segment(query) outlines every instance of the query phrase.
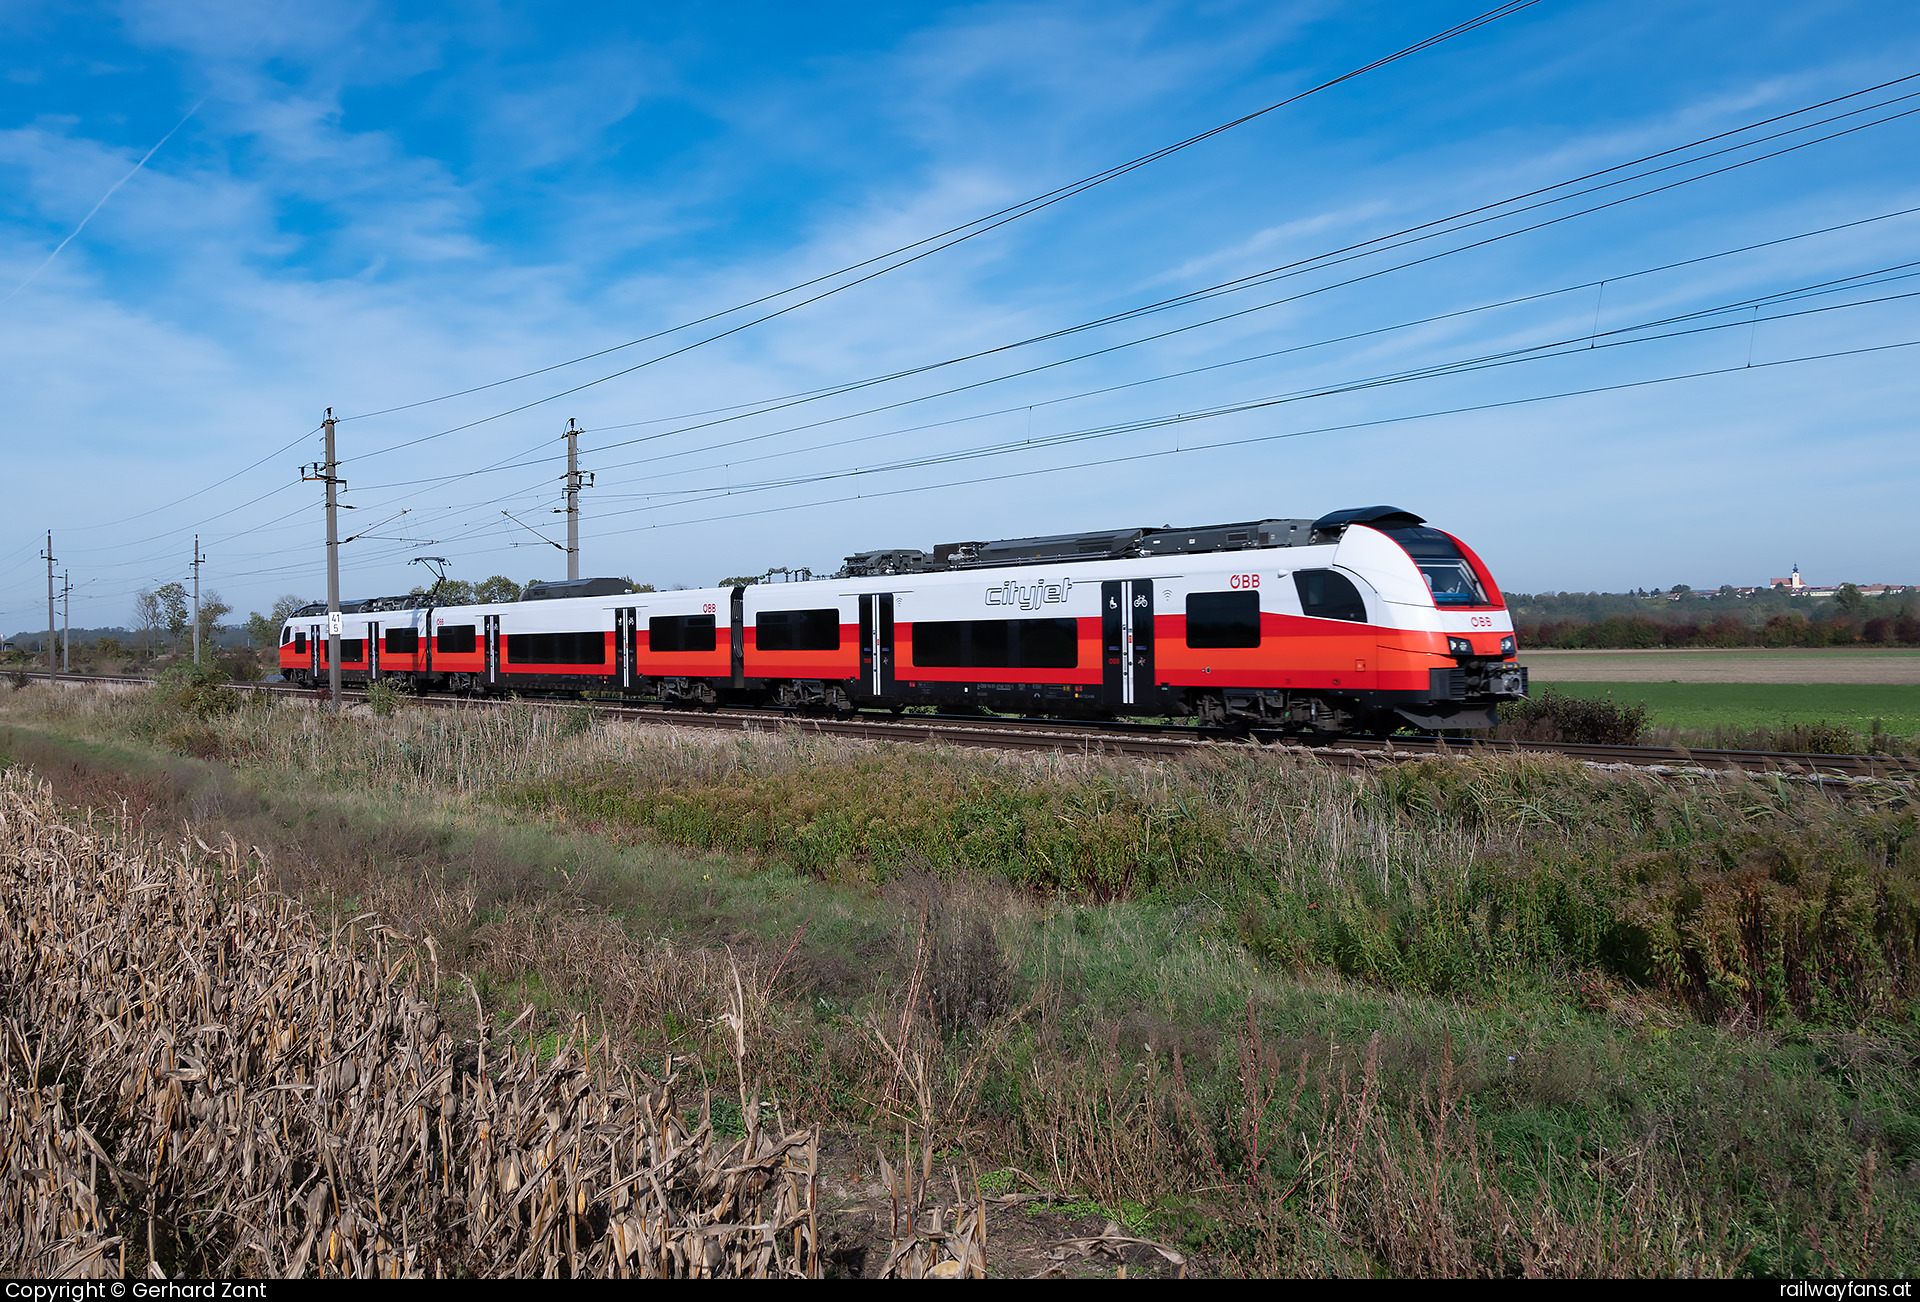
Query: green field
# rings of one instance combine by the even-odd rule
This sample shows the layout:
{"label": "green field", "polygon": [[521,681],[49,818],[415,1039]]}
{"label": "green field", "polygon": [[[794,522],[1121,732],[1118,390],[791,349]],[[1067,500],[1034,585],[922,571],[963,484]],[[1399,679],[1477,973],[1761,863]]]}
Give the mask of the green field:
{"label": "green field", "polygon": [[1625,704],[1645,703],[1654,727],[1706,732],[1716,728],[1744,731],[1790,724],[1825,723],[1849,727],[1864,737],[1870,734],[1877,718],[1885,732],[1901,737],[1920,735],[1920,686],[1872,684],[1779,684],[1640,682],[1558,682],[1550,686],[1568,696],[1612,699]]}

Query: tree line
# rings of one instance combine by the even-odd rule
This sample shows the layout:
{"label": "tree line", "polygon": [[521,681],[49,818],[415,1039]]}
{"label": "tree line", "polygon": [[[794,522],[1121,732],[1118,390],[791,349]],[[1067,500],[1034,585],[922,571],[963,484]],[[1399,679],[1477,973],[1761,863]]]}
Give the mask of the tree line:
{"label": "tree line", "polygon": [[1522,646],[1561,649],[1600,649],[1784,647],[1883,646],[1920,645],[1920,602],[1910,593],[1870,597],[1848,583],[1831,599],[1762,594],[1759,600],[1683,593],[1680,600],[1641,598],[1634,594],[1515,594],[1508,598]]}

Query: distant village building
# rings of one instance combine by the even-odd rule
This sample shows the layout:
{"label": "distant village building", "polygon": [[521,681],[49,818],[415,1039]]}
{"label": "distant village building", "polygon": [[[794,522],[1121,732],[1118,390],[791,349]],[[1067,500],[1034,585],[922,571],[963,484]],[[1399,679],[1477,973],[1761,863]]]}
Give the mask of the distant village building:
{"label": "distant village building", "polygon": [[[1796,563],[1789,577],[1772,579],[1770,585],[1773,590],[1783,590],[1792,595],[1813,598],[1828,598],[1837,596],[1846,584],[1811,586],[1806,584]],[[1876,597],[1914,592],[1914,585],[1873,583],[1854,585],[1863,596]],[[1742,595],[1749,595],[1760,590],[1756,589],[1735,589]]]}

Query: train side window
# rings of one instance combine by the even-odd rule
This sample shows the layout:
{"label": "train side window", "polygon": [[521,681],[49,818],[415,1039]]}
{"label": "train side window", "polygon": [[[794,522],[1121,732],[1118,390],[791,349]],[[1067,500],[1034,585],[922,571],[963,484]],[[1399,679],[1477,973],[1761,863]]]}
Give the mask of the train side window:
{"label": "train side window", "polygon": [[966,621],[915,622],[912,628],[912,663],[918,667],[963,667],[972,663],[968,655],[970,622]]}
{"label": "train side window", "polygon": [[438,634],[437,649],[440,653],[452,654],[474,653],[477,648],[476,625],[441,626]]}
{"label": "train side window", "polygon": [[350,639],[342,638],[341,643],[341,660],[343,664],[351,662],[359,662],[365,659],[365,638],[354,638]]}
{"label": "train side window", "polygon": [[294,634],[294,649],[296,654],[306,655],[308,651],[308,640],[307,635],[303,632]]}
{"label": "train side window", "polygon": [[1195,592],[1186,597],[1186,646],[1197,649],[1254,648],[1261,644],[1259,597],[1257,592]]}
{"label": "train side window", "polygon": [[913,625],[913,665],[920,667],[1026,668],[1074,668],[1078,666],[1078,627],[1075,619],[1028,619],[918,622]]}
{"label": "train side window", "polygon": [[1014,663],[1023,668],[1075,668],[1078,664],[1078,624],[1074,619],[1030,619],[1011,622],[1017,630],[1013,650],[1016,657]]}
{"label": "train side window", "polygon": [[606,638],[604,632],[512,633],[506,638],[508,663],[530,664],[605,664]]}
{"label": "train side window", "polygon": [[1333,570],[1301,570],[1295,572],[1294,578],[1304,614],[1313,617],[1365,622],[1367,618],[1364,602],[1358,590],[1348,578]]}
{"label": "train side window", "polygon": [[419,636],[417,630],[407,629],[390,630],[384,634],[386,652],[394,654],[412,654],[418,651]]}
{"label": "train side window", "polygon": [[716,621],[713,615],[658,616],[649,620],[649,649],[654,652],[713,652],[716,647]]}
{"label": "train side window", "polygon": [[839,649],[841,633],[840,616],[838,609],[775,611],[760,612],[756,617],[756,647],[762,651],[814,651]]}

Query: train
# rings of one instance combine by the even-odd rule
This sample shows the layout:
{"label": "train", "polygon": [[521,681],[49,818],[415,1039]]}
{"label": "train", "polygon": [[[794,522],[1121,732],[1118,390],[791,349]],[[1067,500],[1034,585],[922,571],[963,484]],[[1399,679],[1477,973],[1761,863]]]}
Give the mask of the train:
{"label": "train", "polygon": [[[1466,543],[1411,512],[1386,505],[1335,511],[1313,519],[1272,519],[1195,528],[1149,527],[860,552],[829,579],[791,573],[786,581],[672,591],[640,591],[620,578],[530,584],[517,602],[438,606],[432,592],[341,603],[340,666],[343,684],[389,683],[399,690],[480,695],[557,694],[642,700],[689,708],[749,706],[833,713],[929,706],[950,711],[1100,718],[1160,718],[1326,735],[1496,726],[1499,705],[1527,695],[1512,622],[1492,573]],[[280,672],[288,681],[313,687],[328,682],[329,624],[324,603],[297,610],[280,630]]]}

